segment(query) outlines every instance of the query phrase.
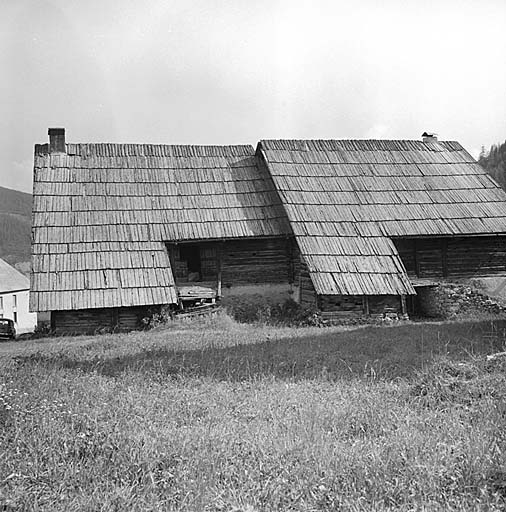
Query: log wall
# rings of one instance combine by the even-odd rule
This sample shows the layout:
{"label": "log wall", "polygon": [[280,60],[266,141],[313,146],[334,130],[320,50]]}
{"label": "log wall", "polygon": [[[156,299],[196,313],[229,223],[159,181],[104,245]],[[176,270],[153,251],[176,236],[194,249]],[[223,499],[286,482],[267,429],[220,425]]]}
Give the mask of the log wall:
{"label": "log wall", "polygon": [[318,298],[318,306],[322,311],[340,313],[345,316],[356,315],[360,315],[364,314],[364,300],[362,296],[352,295],[320,295]]}
{"label": "log wall", "polygon": [[362,317],[365,319],[370,318],[382,319],[387,317],[392,318],[398,318],[406,313],[406,306],[402,296],[390,295],[371,295],[367,296],[353,295],[322,295],[318,297],[318,305],[322,313],[323,318],[332,322],[353,318],[358,319]]}
{"label": "log wall", "polygon": [[464,237],[420,239],[398,239],[394,241],[409,276],[415,278],[439,279],[443,278],[484,277],[506,274],[506,236],[493,236],[488,237]]}
{"label": "log wall", "polygon": [[219,277],[223,287],[229,287],[256,284],[268,284],[289,283],[293,281],[292,257],[291,258],[292,242],[289,238],[274,238],[243,240],[227,240],[220,242],[210,242],[167,244],[170,254],[175,276],[176,284],[188,282],[188,267],[186,262],[181,256],[184,246],[193,247],[199,252],[201,266],[200,279],[196,282],[217,283]]}
{"label": "log wall", "polygon": [[396,315],[400,315],[405,313],[405,302],[403,305],[403,297],[395,295],[375,295],[373,296],[367,296],[367,310],[369,315],[387,315],[391,314]]}
{"label": "log wall", "polygon": [[148,307],[126,307],[122,308],[106,308],[73,310],[55,311],[51,312],[51,329],[60,334],[92,334],[97,332],[110,331],[127,331],[137,329],[142,326],[141,320],[147,313]]}
{"label": "log wall", "polygon": [[506,273],[506,237],[500,236],[496,237],[488,237],[469,239],[454,239],[448,241],[448,255],[447,259],[448,271],[448,276],[459,276],[468,277],[473,276],[482,277],[499,275]]}
{"label": "log wall", "polygon": [[227,241],[222,243],[221,250],[221,262],[222,282],[223,286],[230,287],[236,285],[268,283],[290,283],[290,239],[282,238],[280,239],[266,239]]}
{"label": "log wall", "polygon": [[296,295],[294,298],[295,301],[300,303],[303,307],[310,308],[317,307],[317,295],[306,264],[303,260],[297,245],[294,241],[291,248],[291,281],[293,284]]}

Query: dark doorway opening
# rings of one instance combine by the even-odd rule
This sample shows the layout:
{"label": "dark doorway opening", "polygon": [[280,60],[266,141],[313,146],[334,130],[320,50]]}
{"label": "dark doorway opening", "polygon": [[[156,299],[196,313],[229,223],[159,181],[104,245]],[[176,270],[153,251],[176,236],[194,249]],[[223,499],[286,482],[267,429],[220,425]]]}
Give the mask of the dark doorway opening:
{"label": "dark doorway opening", "polygon": [[414,295],[407,295],[406,298],[406,303],[407,313],[409,317],[418,316],[419,308],[418,301],[418,297]]}
{"label": "dark doorway opening", "polygon": [[200,281],[202,277],[202,264],[201,259],[200,248],[198,244],[189,244],[185,245],[180,245],[180,257],[181,261],[185,261],[187,265],[188,275],[188,281],[191,282]]}

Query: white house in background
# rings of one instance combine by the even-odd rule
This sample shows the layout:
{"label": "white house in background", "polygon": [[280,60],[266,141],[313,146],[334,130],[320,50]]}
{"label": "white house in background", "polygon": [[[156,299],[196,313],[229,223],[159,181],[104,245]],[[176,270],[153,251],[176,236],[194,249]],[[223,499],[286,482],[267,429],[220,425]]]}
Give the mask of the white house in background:
{"label": "white house in background", "polygon": [[8,318],[14,320],[17,333],[32,332],[37,324],[37,313],[29,313],[29,279],[0,258],[0,318]]}

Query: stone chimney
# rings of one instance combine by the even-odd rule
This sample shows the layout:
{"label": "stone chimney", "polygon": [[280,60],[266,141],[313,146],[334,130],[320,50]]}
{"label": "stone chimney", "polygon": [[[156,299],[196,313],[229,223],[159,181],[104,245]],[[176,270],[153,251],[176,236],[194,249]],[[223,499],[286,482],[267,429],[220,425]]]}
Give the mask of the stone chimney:
{"label": "stone chimney", "polygon": [[423,142],[438,142],[437,134],[435,133],[425,132],[422,134],[422,138]]}
{"label": "stone chimney", "polygon": [[49,145],[50,153],[66,153],[65,138],[65,128],[48,128],[49,141]]}

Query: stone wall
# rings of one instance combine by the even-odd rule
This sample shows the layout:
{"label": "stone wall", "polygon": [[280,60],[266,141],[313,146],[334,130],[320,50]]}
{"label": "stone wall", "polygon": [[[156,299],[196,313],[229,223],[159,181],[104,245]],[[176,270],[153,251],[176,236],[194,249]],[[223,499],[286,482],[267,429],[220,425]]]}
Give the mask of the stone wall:
{"label": "stone wall", "polygon": [[469,315],[492,314],[499,314],[506,311],[506,307],[492,299],[475,288],[469,285],[450,283],[439,283],[438,285],[421,287],[417,287],[417,301],[418,305],[417,312],[417,316],[433,318],[452,319]]}

